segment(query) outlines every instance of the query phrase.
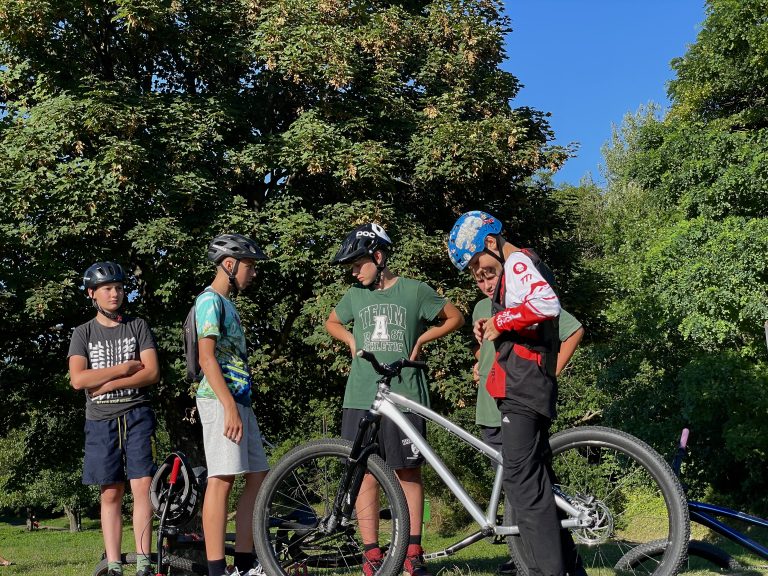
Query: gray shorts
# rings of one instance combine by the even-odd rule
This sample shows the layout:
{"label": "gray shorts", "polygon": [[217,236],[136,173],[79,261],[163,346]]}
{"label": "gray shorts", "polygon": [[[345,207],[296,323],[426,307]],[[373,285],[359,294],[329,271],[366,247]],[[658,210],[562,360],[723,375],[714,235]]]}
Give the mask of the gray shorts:
{"label": "gray shorts", "polygon": [[216,399],[196,398],[197,408],[203,431],[204,447],[208,477],[236,475],[254,472],[261,472],[269,469],[263,446],[260,432],[256,417],[251,407],[236,404],[243,424],[243,435],[240,443],[236,444],[224,436],[224,412],[223,405]]}

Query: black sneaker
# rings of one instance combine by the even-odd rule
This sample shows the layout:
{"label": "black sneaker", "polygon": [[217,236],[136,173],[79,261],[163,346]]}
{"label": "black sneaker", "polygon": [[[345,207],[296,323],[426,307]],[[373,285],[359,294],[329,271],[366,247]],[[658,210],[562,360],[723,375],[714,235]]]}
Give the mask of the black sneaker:
{"label": "black sneaker", "polygon": [[146,566],[142,569],[136,572],[136,576],[155,576],[155,572],[152,568],[151,566]]}

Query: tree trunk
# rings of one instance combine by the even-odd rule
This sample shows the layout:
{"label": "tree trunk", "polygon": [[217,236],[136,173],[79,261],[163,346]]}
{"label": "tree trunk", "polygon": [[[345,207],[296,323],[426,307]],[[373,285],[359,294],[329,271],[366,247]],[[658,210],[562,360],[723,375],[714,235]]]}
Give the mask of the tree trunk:
{"label": "tree trunk", "polygon": [[72,508],[65,505],[64,507],[64,511],[69,521],[69,532],[77,532],[81,531],[81,516],[79,508]]}

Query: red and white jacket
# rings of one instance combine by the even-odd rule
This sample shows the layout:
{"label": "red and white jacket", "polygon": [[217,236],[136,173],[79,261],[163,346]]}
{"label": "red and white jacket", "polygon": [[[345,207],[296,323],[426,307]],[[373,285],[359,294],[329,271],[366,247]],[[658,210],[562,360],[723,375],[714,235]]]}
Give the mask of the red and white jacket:
{"label": "red and white jacket", "polygon": [[560,305],[559,300],[553,289],[540,273],[531,260],[524,252],[518,251],[511,254],[504,263],[504,305],[506,309],[494,315],[492,319],[496,328],[501,332],[514,330],[522,334],[532,333],[540,321],[557,317],[560,313]]}

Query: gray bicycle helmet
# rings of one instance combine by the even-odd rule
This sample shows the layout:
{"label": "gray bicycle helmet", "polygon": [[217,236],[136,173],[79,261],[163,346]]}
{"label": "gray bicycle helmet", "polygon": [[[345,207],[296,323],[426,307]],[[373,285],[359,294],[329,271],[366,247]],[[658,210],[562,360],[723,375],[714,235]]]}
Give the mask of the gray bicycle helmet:
{"label": "gray bicycle helmet", "polygon": [[214,238],[210,243],[208,247],[208,259],[217,264],[227,257],[232,257],[238,260],[245,259],[262,260],[266,260],[267,257],[258,245],[251,239],[239,234],[222,234]]}
{"label": "gray bicycle helmet", "polygon": [[378,250],[383,250],[386,254],[390,251],[393,245],[389,237],[385,231],[380,225],[373,223],[368,223],[357,227],[346,237],[337,253],[333,259],[331,264],[350,264],[362,257],[367,256],[373,258],[374,253]]}
{"label": "gray bicycle helmet", "polygon": [[125,275],[121,266],[114,262],[106,261],[94,263],[86,270],[83,277],[83,284],[86,289],[94,289],[103,284],[113,282],[125,282]]}

